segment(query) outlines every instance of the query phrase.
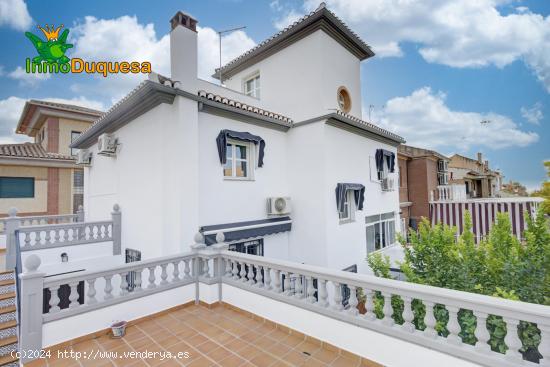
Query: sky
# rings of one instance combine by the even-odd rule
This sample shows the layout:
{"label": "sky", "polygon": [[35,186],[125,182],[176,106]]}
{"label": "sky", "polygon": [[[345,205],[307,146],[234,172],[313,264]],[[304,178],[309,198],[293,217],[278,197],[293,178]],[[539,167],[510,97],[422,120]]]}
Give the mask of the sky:
{"label": "sky", "polygon": [[[550,157],[550,0],[327,0],[326,6],[373,48],[376,56],[363,62],[361,68],[363,118],[401,135],[412,145],[436,150],[444,155],[461,154],[474,157],[481,151],[494,169],[499,168],[507,180],[519,181],[531,189],[537,188],[546,177],[542,162]],[[246,26],[244,30],[233,32],[223,37],[222,59],[226,63],[318,7],[319,0],[261,0],[144,1],[48,1],[0,0],[0,43],[6,46],[0,56],[0,143],[15,143],[27,141],[27,137],[13,133],[26,99],[44,99],[70,103],[106,110],[137,85],[144,76],[127,75],[111,76],[28,74],[24,72],[25,59],[37,53],[23,32],[29,31],[43,37],[37,26],[63,24],[69,31],[69,42],[75,46],[66,55],[90,61],[151,61],[154,70],[169,76],[169,20],[179,9],[198,19],[199,77],[208,80],[219,61],[217,30]]]}

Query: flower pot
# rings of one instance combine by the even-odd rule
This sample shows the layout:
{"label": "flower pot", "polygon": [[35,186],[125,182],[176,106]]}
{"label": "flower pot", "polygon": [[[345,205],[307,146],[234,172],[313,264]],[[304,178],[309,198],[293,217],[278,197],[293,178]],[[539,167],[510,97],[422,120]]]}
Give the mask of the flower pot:
{"label": "flower pot", "polygon": [[126,321],[118,321],[120,322],[116,322],[111,325],[112,335],[113,338],[122,338],[125,334],[127,323]]}

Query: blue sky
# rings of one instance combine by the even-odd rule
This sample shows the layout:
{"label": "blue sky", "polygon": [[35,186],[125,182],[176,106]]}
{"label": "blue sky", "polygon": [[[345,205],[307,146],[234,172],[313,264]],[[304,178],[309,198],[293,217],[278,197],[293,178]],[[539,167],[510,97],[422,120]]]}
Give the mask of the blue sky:
{"label": "blue sky", "polygon": [[[404,3],[397,0],[329,0],[326,5],[373,47],[377,55],[362,64],[363,119],[368,119],[369,109],[372,121],[399,133],[411,144],[435,149],[444,154],[459,153],[474,156],[479,150],[509,179],[519,180],[530,188],[536,187],[545,177],[542,161],[550,158],[550,16],[550,1],[481,0],[474,2],[463,0],[428,0]],[[167,34],[169,30],[168,20],[178,9],[191,14],[199,20],[200,75],[206,79],[218,61],[217,41],[214,30],[243,26],[248,28],[224,38],[224,60],[231,59],[316,7],[319,2],[307,0],[277,1],[227,0],[184,1],[95,1],[91,2],[0,0],[0,40],[9,52],[0,53],[0,142],[22,142],[12,132],[25,99],[59,99],[98,108],[107,108],[140,81],[134,77],[98,77],[67,75],[53,75],[42,79],[22,73],[16,68],[24,66],[24,59],[36,53],[24,33],[27,29],[39,35],[36,25],[63,24],[70,29],[70,41],[76,45],[68,56],[80,56],[89,60],[152,60],[154,69],[166,72],[169,68]]]}

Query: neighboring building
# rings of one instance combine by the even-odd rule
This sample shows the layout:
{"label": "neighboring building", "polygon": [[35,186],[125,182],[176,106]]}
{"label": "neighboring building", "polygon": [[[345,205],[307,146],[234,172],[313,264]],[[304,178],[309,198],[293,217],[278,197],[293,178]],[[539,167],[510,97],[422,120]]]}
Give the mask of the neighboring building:
{"label": "neighboring building", "polygon": [[223,232],[234,250],[334,268],[367,271],[366,254],[390,247],[396,243],[395,234],[399,230],[399,198],[394,186],[397,182],[397,146],[405,141],[400,137],[361,119],[360,62],[374,55],[370,48],[323,6],[221,68],[225,88],[197,78],[197,20],[179,11],[172,19],[170,37],[171,79],[153,74],[79,137],[72,146],[91,156],[91,162],[85,169],[85,203],[87,220],[102,219],[117,202],[124,213],[122,229],[123,246],[140,250],[144,259],[186,250],[198,231],[202,231],[208,245],[214,243],[216,232]]}
{"label": "neighboring building", "polygon": [[15,132],[34,138],[34,142],[0,145],[0,217],[6,217],[9,209],[13,207],[17,208],[20,215],[48,215],[74,213],[83,202],[83,169],[77,165],[73,155],[75,152],[69,146],[79,134],[88,128],[94,120],[101,116],[102,112],[78,106],[43,101],[29,100],[25,105]]}
{"label": "neighboring building", "polygon": [[431,150],[404,145],[399,145],[398,150],[400,193],[400,204],[402,215],[402,219],[407,227],[416,229],[419,221],[423,218],[429,218],[430,212],[429,201],[430,203],[432,193],[440,186],[447,185],[448,181],[448,165],[449,159],[441,154]]}
{"label": "neighboring building", "polygon": [[489,161],[483,161],[482,153],[477,153],[477,160],[473,159],[457,154],[453,155],[449,164],[449,170],[451,174],[450,183],[455,184],[464,184],[467,196],[471,198],[484,198],[497,197],[500,192],[503,178],[500,172],[489,169]]}

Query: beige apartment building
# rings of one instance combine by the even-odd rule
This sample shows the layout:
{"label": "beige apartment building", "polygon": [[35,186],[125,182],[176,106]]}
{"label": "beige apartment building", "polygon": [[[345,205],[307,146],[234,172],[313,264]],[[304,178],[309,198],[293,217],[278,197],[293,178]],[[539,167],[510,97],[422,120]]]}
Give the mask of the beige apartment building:
{"label": "beige apartment building", "polygon": [[450,184],[464,184],[466,189],[466,193],[469,198],[489,198],[498,196],[501,189],[503,176],[498,170],[496,171],[490,169],[488,160],[484,161],[482,153],[477,153],[477,160],[457,154],[452,156],[449,164],[450,180]]}
{"label": "beige apartment building", "polygon": [[33,138],[33,142],[0,145],[0,217],[7,217],[8,210],[13,207],[17,208],[20,215],[49,215],[74,213],[83,202],[83,169],[76,165],[76,152],[69,148],[70,143],[91,125],[103,112],[73,105],[34,100],[26,102],[15,132]]}

